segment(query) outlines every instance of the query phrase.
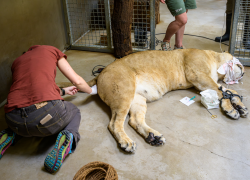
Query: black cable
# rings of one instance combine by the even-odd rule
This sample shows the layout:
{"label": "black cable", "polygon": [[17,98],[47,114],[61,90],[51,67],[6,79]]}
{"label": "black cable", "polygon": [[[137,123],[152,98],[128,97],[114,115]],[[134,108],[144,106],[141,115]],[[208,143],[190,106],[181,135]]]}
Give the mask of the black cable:
{"label": "black cable", "polygon": [[[214,39],[209,38],[202,36],[195,35],[189,34],[183,34],[185,35],[198,37],[210,40],[215,41]],[[155,34],[155,35],[166,34],[164,33],[157,33],[159,34]],[[228,44],[222,43],[221,44],[227,45],[225,46],[230,46]]]}
{"label": "black cable", "polygon": [[[97,74],[101,73],[101,71],[106,67],[102,65],[96,65],[92,70],[92,75],[94,76],[98,76],[95,74],[99,73]],[[100,67],[96,70],[93,70],[97,67]],[[115,57],[115,59],[114,62],[116,59]],[[121,58],[121,57],[120,56],[120,58]]]}
{"label": "black cable", "polygon": [[219,88],[220,91],[221,89],[223,97],[219,100],[222,101],[222,99],[230,99],[231,102],[232,98],[236,96],[240,98],[240,99],[242,103],[242,99],[243,97],[237,94],[233,94],[230,90],[223,91],[222,87],[221,85]]}
{"label": "black cable", "polygon": [[[100,72],[106,67],[102,65],[97,65],[93,68],[92,73],[92,75],[97,76],[96,74],[98,73],[102,73]],[[96,71],[95,68],[97,67],[99,67]],[[94,70],[95,70],[95,71],[94,72]]]}

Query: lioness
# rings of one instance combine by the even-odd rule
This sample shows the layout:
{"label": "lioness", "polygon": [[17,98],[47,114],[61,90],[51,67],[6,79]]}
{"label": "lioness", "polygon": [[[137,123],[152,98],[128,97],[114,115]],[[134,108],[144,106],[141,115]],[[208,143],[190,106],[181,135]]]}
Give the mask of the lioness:
{"label": "lioness", "polygon": [[[127,152],[135,152],[136,148],[136,143],[127,136],[123,127],[126,116],[130,114],[129,124],[139,133],[144,137],[146,141],[152,145],[162,145],[166,141],[162,134],[148,126],[145,121],[145,116],[147,107],[146,102],[154,101],[160,98],[166,93],[173,90],[182,89],[186,89],[194,86],[196,88],[201,91],[208,89],[212,89],[216,91],[221,101],[222,110],[231,118],[236,119],[247,116],[248,112],[247,108],[245,107],[236,91],[230,90],[234,95],[228,98],[221,94],[226,90],[223,86],[223,91],[218,89],[222,86],[217,83],[218,79],[223,79],[224,75],[217,74],[217,69],[226,62],[233,59],[233,56],[228,53],[219,53],[207,50],[189,49],[181,49],[183,50],[165,51],[147,51],[135,53],[122,58],[115,61],[109,65],[95,78],[87,83],[91,86],[97,84],[98,94],[103,101],[111,108],[112,113],[112,117],[108,127],[122,148]],[[234,70],[236,76],[241,77],[244,73],[244,67],[239,65],[235,65]]]}

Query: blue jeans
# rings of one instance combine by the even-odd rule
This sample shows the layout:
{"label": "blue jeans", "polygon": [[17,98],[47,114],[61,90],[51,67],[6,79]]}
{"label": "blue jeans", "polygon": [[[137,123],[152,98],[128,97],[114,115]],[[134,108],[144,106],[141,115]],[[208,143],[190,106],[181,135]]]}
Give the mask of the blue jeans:
{"label": "blue jeans", "polygon": [[[36,136],[37,137],[44,137],[56,134],[65,129],[72,133],[74,137],[74,141],[72,147],[73,152],[80,139],[79,128],[81,117],[80,110],[76,106],[69,102],[60,100],[53,100],[48,102],[48,104],[38,109],[33,105],[27,107],[14,109],[14,110],[10,112],[5,114],[6,122],[11,130],[17,134],[21,136],[28,137]],[[49,114],[53,117],[46,122],[41,124],[40,121]]]}

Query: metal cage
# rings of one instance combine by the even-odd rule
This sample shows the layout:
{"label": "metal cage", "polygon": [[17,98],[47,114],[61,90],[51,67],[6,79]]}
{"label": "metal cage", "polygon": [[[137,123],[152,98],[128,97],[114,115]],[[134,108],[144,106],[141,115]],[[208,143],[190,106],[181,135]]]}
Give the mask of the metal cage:
{"label": "metal cage", "polygon": [[[66,22],[67,32],[70,48],[71,49],[94,51],[105,52],[113,52],[112,34],[111,23],[111,18],[113,10],[114,4],[114,0],[64,0],[64,9]],[[155,29],[156,23],[155,18],[158,16],[155,16],[155,7],[159,8],[159,2],[154,0],[134,0],[133,17],[131,31],[131,38],[133,51],[141,51],[151,49],[155,49]]]}
{"label": "metal cage", "polygon": [[236,0],[235,3],[234,14],[233,18],[232,31],[230,41],[229,52],[234,56],[240,60],[243,65],[250,66],[250,0]]}

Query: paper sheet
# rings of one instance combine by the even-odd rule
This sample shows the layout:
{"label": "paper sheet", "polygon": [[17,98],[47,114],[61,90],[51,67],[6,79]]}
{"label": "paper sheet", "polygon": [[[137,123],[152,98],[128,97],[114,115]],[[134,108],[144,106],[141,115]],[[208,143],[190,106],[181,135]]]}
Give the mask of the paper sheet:
{"label": "paper sheet", "polygon": [[179,101],[188,106],[195,102],[194,100],[190,100],[190,98],[188,97],[185,97]]}

